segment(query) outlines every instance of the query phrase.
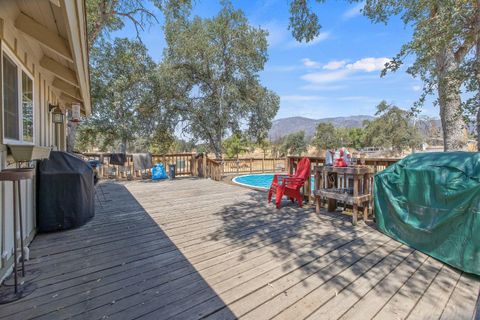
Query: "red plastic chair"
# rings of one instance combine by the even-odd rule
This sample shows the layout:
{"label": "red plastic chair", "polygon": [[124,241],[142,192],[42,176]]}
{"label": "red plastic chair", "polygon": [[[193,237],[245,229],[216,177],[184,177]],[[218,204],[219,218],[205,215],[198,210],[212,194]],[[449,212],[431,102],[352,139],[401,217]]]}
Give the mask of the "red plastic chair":
{"label": "red plastic chair", "polygon": [[303,197],[300,191],[301,188],[310,177],[310,162],[309,158],[304,158],[300,160],[297,166],[297,169],[294,175],[276,174],[274,177],[268,193],[268,201],[270,204],[274,192],[276,194],[275,198],[275,202],[278,209],[280,208],[281,201],[283,196],[287,196],[289,198],[294,202],[295,198],[298,201],[299,207],[302,207],[303,201]]}

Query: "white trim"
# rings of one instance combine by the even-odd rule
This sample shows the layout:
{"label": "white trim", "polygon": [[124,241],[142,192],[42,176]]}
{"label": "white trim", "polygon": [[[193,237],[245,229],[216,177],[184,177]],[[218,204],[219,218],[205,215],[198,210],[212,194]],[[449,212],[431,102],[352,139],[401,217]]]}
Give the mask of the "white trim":
{"label": "white trim", "polygon": [[[2,65],[0,68],[1,72],[0,77],[0,112],[2,112],[2,131],[0,135],[3,144],[16,144],[35,145],[36,141],[36,135],[35,131],[36,127],[36,111],[35,109],[36,105],[35,101],[36,95],[35,78],[28,68],[14,53],[8,46],[0,42],[0,62]],[[5,55],[17,66],[17,85],[18,93],[17,93],[19,116],[19,140],[11,139],[5,137],[5,122],[3,100],[3,56]],[[23,73],[29,77],[32,82],[32,104],[33,124],[32,141],[23,141],[23,99],[22,95],[23,87]]]}

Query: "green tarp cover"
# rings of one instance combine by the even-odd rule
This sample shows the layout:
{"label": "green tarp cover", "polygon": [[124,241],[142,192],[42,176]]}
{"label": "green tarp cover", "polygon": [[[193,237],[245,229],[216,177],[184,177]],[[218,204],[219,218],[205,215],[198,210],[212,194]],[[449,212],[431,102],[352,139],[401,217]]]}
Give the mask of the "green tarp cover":
{"label": "green tarp cover", "polygon": [[377,226],[384,233],[412,247],[463,271],[480,275],[480,153],[458,152],[444,152],[440,153],[419,153],[410,155],[384,170],[376,175],[374,181],[374,197]]}

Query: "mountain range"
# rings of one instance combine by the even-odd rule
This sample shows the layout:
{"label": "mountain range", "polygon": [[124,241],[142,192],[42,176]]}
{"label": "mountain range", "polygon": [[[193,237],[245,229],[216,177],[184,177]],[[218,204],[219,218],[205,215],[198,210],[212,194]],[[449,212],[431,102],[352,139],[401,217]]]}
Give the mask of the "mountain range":
{"label": "mountain range", "polygon": [[[352,115],[354,116],[324,118],[318,119],[314,119],[303,117],[291,117],[274,120],[271,128],[269,132],[269,139],[275,141],[291,133],[302,131],[304,131],[307,137],[313,137],[315,133],[315,128],[318,123],[331,123],[336,128],[362,128],[365,120],[373,120],[375,117],[367,115]],[[438,131],[441,130],[441,120],[424,116],[417,120],[416,124],[422,134],[426,136],[428,135],[432,127],[436,127]]]}
{"label": "mountain range", "polygon": [[271,128],[269,132],[269,138],[272,140],[276,140],[291,133],[300,131],[304,131],[307,137],[312,137],[315,133],[315,128],[318,123],[330,123],[337,128],[358,128],[362,127],[365,120],[371,120],[375,117],[366,115],[353,115],[355,116],[337,117],[314,119],[303,117],[291,117],[274,120]]}

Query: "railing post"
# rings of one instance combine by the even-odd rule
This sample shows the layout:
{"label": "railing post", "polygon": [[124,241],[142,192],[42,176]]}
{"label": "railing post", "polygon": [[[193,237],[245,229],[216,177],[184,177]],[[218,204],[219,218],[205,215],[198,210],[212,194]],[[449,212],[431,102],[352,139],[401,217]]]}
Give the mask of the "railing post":
{"label": "railing post", "polygon": [[262,173],[266,172],[265,171],[265,154],[263,154],[262,161]]}
{"label": "railing post", "polygon": [[204,152],[202,156],[202,173],[205,179],[206,177],[207,179],[207,162],[206,153]]}
{"label": "railing post", "polygon": [[250,161],[250,173],[252,173],[253,169],[253,158],[251,158]]}

